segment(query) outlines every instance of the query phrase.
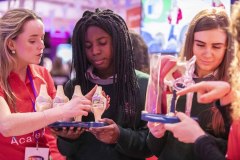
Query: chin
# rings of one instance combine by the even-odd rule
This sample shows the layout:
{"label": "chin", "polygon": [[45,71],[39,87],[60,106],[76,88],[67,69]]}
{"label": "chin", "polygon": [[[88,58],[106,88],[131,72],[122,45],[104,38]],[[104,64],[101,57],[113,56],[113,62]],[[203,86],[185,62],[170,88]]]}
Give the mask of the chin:
{"label": "chin", "polygon": [[39,65],[41,62],[42,61],[36,61],[34,62],[30,63],[33,64]]}

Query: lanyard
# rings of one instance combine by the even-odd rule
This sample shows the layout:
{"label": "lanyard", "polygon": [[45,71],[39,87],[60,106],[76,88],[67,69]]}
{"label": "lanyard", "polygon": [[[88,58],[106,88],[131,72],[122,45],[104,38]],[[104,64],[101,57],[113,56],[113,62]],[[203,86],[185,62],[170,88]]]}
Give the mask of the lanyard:
{"label": "lanyard", "polygon": [[[31,88],[33,92],[35,98],[36,100],[37,94],[36,89],[35,89],[32,76],[30,72],[30,70],[28,66],[27,69],[27,76],[29,79],[31,86]],[[35,103],[31,98],[31,100],[34,112],[36,112]]]}
{"label": "lanyard", "polygon": [[[33,132],[33,136],[36,142],[36,146],[38,149],[38,146],[39,138],[43,136],[45,132],[45,128],[43,129],[42,129],[38,130]],[[30,68],[28,66],[27,69],[27,76],[29,79],[31,86],[31,88],[33,92],[35,98],[36,100],[37,94],[36,89],[35,89],[32,76],[30,72]],[[32,103],[32,106],[35,113],[36,111],[35,104],[34,100],[31,99]],[[41,131],[41,130],[42,130],[42,134]]]}

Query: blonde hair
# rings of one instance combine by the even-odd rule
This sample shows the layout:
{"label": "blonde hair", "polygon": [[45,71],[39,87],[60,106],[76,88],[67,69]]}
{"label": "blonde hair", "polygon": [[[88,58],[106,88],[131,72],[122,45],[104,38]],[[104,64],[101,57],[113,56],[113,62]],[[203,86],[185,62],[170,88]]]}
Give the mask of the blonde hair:
{"label": "blonde hair", "polygon": [[232,111],[233,109],[232,118],[235,119],[239,119],[240,117],[240,76],[240,2],[236,2],[232,7],[233,7],[232,18],[230,29],[231,32],[234,38],[235,43],[234,47],[235,46],[234,58],[231,64],[230,70],[230,74],[231,80],[232,90],[236,93],[236,97],[234,99],[232,103]]}
{"label": "blonde hair", "polygon": [[13,68],[16,64],[15,57],[11,50],[8,48],[8,44],[9,40],[14,39],[16,39],[19,34],[23,32],[23,28],[25,23],[31,20],[38,19],[42,19],[36,15],[33,11],[26,9],[14,9],[8,11],[1,17],[0,22],[0,66],[1,70],[0,79],[0,84],[3,91],[6,95],[6,100],[9,106],[12,106],[15,111],[16,111],[15,104],[15,99],[14,95],[11,90],[10,86],[8,83],[8,77]]}

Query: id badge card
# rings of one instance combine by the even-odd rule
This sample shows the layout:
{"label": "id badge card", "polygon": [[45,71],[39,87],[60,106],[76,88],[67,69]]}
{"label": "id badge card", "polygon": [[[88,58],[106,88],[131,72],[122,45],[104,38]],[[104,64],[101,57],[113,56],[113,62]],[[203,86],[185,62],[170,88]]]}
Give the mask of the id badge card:
{"label": "id badge card", "polygon": [[25,156],[24,160],[48,160],[49,156],[49,148],[42,148],[30,147],[26,147],[25,150]]}

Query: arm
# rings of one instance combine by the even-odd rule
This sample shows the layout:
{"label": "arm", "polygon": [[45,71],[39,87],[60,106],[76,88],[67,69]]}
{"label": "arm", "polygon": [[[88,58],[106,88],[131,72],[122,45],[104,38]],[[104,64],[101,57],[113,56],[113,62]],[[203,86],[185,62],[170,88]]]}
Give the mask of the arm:
{"label": "arm", "polygon": [[194,151],[198,158],[199,157],[201,158],[199,159],[208,160],[225,160],[225,156],[224,155],[219,149],[215,140],[214,140],[212,136],[208,135],[203,135],[196,140],[194,144]]}
{"label": "arm", "polygon": [[138,158],[149,157],[151,156],[151,153],[147,146],[146,141],[148,133],[148,129],[146,128],[142,128],[137,130],[133,130],[129,128],[123,128],[119,126],[120,134],[116,147],[116,148],[119,152],[123,153],[132,157]]}
{"label": "arm", "polygon": [[42,111],[43,112],[37,112],[15,113],[11,113],[11,112],[8,105],[3,97],[0,97],[0,131],[5,137],[23,135],[34,131],[44,127],[63,118],[70,118],[74,116],[82,114],[83,115],[87,115],[89,110],[90,110],[90,106],[91,102],[88,100],[77,98],[75,98],[67,103],[62,106],[64,107],[57,107]]}
{"label": "arm", "polygon": [[165,124],[165,128],[173,133],[174,137],[178,139],[180,141],[184,143],[194,143],[194,147],[196,155],[205,160],[208,159],[213,159],[213,157],[217,159],[221,159],[223,156],[223,159],[226,152],[227,141],[221,138],[217,138],[207,134],[204,132],[196,121],[186,115],[186,114],[179,112],[175,115],[180,119],[181,122],[173,124]]}
{"label": "arm", "polygon": [[146,88],[147,90],[148,80],[148,75],[142,73],[137,71],[136,73],[137,75],[139,87],[140,87],[138,92],[136,93],[140,94],[136,97],[140,97],[137,101],[137,106],[139,106],[138,110],[136,114],[135,129],[129,128],[124,128],[120,126],[119,125],[120,134],[117,145],[116,144],[116,149],[120,152],[133,157],[138,157],[140,158],[147,157],[151,156],[151,153],[147,145],[146,141],[149,130],[147,129],[146,122],[141,120],[141,111],[143,111],[145,106]]}
{"label": "arm", "polygon": [[202,81],[202,82],[192,85],[177,92],[177,94],[181,96],[190,92],[197,92],[198,102],[201,103],[209,103],[219,99],[223,105],[231,103],[232,97],[231,87],[229,83],[222,81]]}

